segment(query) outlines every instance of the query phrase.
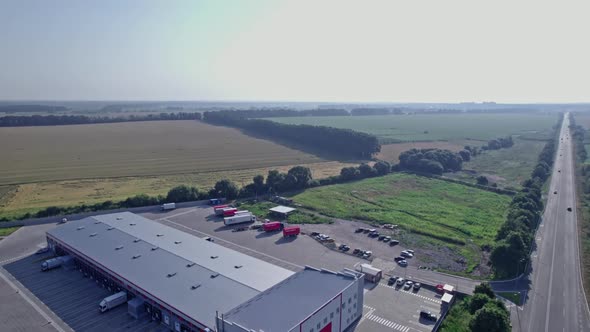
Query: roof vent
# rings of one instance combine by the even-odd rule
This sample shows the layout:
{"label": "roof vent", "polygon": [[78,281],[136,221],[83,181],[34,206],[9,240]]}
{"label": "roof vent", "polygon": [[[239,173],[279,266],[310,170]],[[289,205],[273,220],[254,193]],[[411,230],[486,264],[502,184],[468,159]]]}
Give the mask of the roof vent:
{"label": "roof vent", "polygon": [[215,259],[219,257],[217,256],[210,256],[211,259]]}
{"label": "roof vent", "polygon": [[133,226],[137,225],[135,224],[137,223],[131,223],[128,225]]}
{"label": "roof vent", "polygon": [[192,285],[191,288],[191,290],[194,290],[200,287],[202,285],[199,284],[195,284],[197,285]]}
{"label": "roof vent", "polygon": [[97,235],[97,233],[93,233],[89,235],[89,237],[93,237]]}
{"label": "roof vent", "polygon": [[241,265],[235,265],[234,268],[238,269],[244,267]]}
{"label": "roof vent", "polygon": [[215,274],[211,274],[210,278],[215,278],[219,276],[219,273],[213,273]]}
{"label": "roof vent", "polygon": [[109,231],[114,229],[114,227],[108,227],[107,230],[109,230]]}
{"label": "roof vent", "polygon": [[121,220],[124,218],[120,217],[117,217],[116,220]]}
{"label": "roof vent", "polygon": [[118,246],[114,249],[116,250],[120,250],[123,249],[124,246],[122,245]]}
{"label": "roof vent", "polygon": [[164,234],[158,234],[155,236],[160,237],[164,236]]}
{"label": "roof vent", "polygon": [[178,244],[182,243],[182,241],[176,241],[173,243]]}
{"label": "roof vent", "polygon": [[156,246],[154,247],[152,247],[151,250],[154,251],[160,248]]}
{"label": "roof vent", "polygon": [[81,226],[77,227],[77,230],[81,230],[85,228],[84,226]]}
{"label": "roof vent", "polygon": [[134,239],[134,241],[132,242],[136,243],[142,241],[139,239]]}
{"label": "roof vent", "polygon": [[193,262],[189,263],[185,266],[188,268],[193,266],[197,264]]}
{"label": "roof vent", "polygon": [[134,255],[132,258],[132,259],[136,259],[142,256],[139,254],[137,255]]}
{"label": "roof vent", "polygon": [[167,274],[167,277],[170,278],[176,275],[178,273],[175,272],[173,273],[171,273]]}

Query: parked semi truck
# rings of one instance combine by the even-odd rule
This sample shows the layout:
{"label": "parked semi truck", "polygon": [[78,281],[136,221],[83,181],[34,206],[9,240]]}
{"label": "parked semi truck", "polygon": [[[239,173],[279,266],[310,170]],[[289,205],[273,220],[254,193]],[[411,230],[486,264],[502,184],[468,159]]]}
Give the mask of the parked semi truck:
{"label": "parked semi truck", "polygon": [[300,227],[296,226],[291,226],[289,227],[285,227],[283,230],[283,236],[285,237],[296,236],[300,234]]}
{"label": "parked semi truck", "polygon": [[163,210],[172,210],[176,208],[176,207],[175,203],[166,203],[161,206],[162,211]]}
{"label": "parked semi truck", "polygon": [[273,222],[264,223],[262,227],[265,232],[277,231],[283,229],[284,225],[280,222],[275,221]]}
{"label": "parked semi truck", "polygon": [[254,222],[256,221],[256,217],[250,213],[246,213],[242,214],[237,215],[224,218],[224,224],[226,225],[230,225],[249,222]]}
{"label": "parked semi truck", "polygon": [[224,209],[228,208],[232,208],[228,205],[218,205],[213,207],[214,211],[215,214],[219,216],[223,215]]}
{"label": "parked semi truck", "polygon": [[224,217],[228,217],[236,215],[235,214],[238,210],[237,208],[229,207],[224,209],[223,208],[223,213],[222,213]]}
{"label": "parked semi truck", "polygon": [[65,256],[58,257],[50,259],[49,259],[45,261],[41,264],[41,271],[45,271],[56,268],[60,266],[65,262],[71,261],[72,257],[68,255]]}
{"label": "parked semi truck", "polygon": [[127,294],[125,291],[121,291],[121,292],[111,295],[103,299],[99,304],[99,308],[100,312],[105,312],[122,304],[127,302]]}

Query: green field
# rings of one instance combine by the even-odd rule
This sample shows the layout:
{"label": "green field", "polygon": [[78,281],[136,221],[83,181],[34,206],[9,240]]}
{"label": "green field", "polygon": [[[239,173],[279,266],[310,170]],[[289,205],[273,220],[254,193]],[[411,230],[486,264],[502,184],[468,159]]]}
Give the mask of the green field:
{"label": "green field", "polygon": [[310,189],[293,197],[294,201],[304,207],[328,216],[345,219],[397,224],[408,233],[417,234],[424,240],[450,248],[467,260],[466,272],[470,272],[480,261],[481,252],[480,246],[493,244],[498,229],[505,219],[505,213],[511,197],[440,180],[398,173],[391,175],[354,182]]}
{"label": "green field", "polygon": [[544,141],[514,139],[515,143],[513,147],[506,149],[487,151],[471,159],[471,161],[463,163],[463,171],[444,175],[475,183],[478,176],[485,175],[491,183],[497,183],[499,187],[506,187],[519,188],[522,182],[530,177],[530,175],[537,163],[538,157],[546,142]]}
{"label": "green field", "polygon": [[[447,141],[480,140],[487,140],[498,137],[510,135],[537,135],[541,132],[547,132],[557,121],[557,114],[530,113],[514,114],[463,114],[423,114],[401,115],[371,116],[345,116],[268,118],[273,121],[291,124],[300,124],[319,125],[351,129],[376,135],[382,144],[399,142],[443,140]],[[480,145],[476,141],[473,145]]]}

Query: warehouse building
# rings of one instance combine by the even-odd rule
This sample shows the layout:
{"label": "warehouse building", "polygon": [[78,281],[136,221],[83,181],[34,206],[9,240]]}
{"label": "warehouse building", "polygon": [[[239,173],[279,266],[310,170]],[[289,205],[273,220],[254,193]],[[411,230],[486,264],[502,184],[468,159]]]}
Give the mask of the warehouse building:
{"label": "warehouse building", "polygon": [[218,317],[218,331],[223,332],[277,331],[310,332],[340,332],[345,330],[362,316],[364,282],[363,275],[351,270],[344,270],[339,273],[307,267],[306,268],[228,312]]}
{"label": "warehouse building", "polygon": [[[239,317],[234,312],[240,312],[244,305],[257,298],[263,299],[259,304],[271,301],[280,289],[292,289],[291,299],[284,302],[290,305],[298,301],[300,293],[288,285],[297,285],[302,288],[327,288],[321,295],[305,301],[305,306],[298,309],[301,317],[306,310],[312,316],[339,298],[345,298],[363,279],[352,271],[337,273],[308,269],[296,273],[128,212],[89,217],[65,223],[47,232],[48,246],[59,255],[71,255],[74,259],[76,268],[113,292],[127,291],[133,307],[133,316],[140,318],[142,310],[155,320],[175,331],[220,331],[218,317]],[[280,328],[266,331],[288,331],[292,326],[287,327],[278,322]],[[352,296],[361,302],[360,309],[362,313],[362,291]],[[322,302],[331,294],[335,295],[328,302]],[[356,316],[345,316],[349,320]],[[340,331],[334,328],[326,331]],[[303,285],[313,281],[313,285]],[[315,278],[309,277],[312,271]]]}

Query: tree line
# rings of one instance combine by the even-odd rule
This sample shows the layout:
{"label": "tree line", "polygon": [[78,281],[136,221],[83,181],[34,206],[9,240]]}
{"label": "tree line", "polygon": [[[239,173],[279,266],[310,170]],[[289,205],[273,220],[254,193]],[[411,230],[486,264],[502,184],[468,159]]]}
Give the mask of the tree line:
{"label": "tree line", "polygon": [[487,145],[481,147],[482,150],[496,150],[504,148],[509,148],[513,146],[514,144],[512,137],[513,136],[509,136],[502,138],[498,138],[487,141]]}
{"label": "tree line", "polygon": [[375,136],[368,134],[347,129],[343,129],[323,126],[299,125],[284,124],[267,120],[247,118],[248,112],[240,111],[216,111],[216,112],[204,112],[204,121],[214,124],[239,128],[246,132],[287,142],[315,150],[319,149],[330,153],[349,158],[353,158],[368,159],[381,150],[381,146]]}
{"label": "tree line", "polygon": [[68,111],[68,108],[61,106],[37,105],[0,105],[0,112],[9,113],[55,113]]}
{"label": "tree line", "polygon": [[0,117],[0,127],[42,126],[70,125],[108,123],[147,121],[172,120],[201,120],[201,113],[190,113],[180,112],[178,113],[166,113],[142,115],[131,115],[128,117],[99,117],[80,115],[43,115],[21,116],[8,116]]}
{"label": "tree line", "polygon": [[407,170],[441,175],[445,172],[455,172],[461,170],[464,159],[469,160],[470,156],[467,152],[463,152],[463,154],[441,149],[427,148],[429,149],[413,149],[403,152],[399,157],[400,162],[398,167],[403,170]]}
{"label": "tree line", "polygon": [[538,162],[531,174],[530,178],[523,182],[523,188],[513,198],[509,206],[506,220],[497,233],[496,242],[491,252],[490,259],[495,275],[500,278],[507,278],[514,277],[523,272],[530,261],[530,252],[536,229],[540,221],[544,205],[542,201],[542,189],[543,185],[550,175],[557,146],[556,139],[552,139],[546,143],[538,158]]}
{"label": "tree line", "polygon": [[462,331],[485,332],[507,332],[511,331],[510,314],[503,301],[496,297],[489,283],[483,283],[475,287],[473,296],[468,296],[453,306],[440,328],[440,332],[448,332],[460,330]]}

